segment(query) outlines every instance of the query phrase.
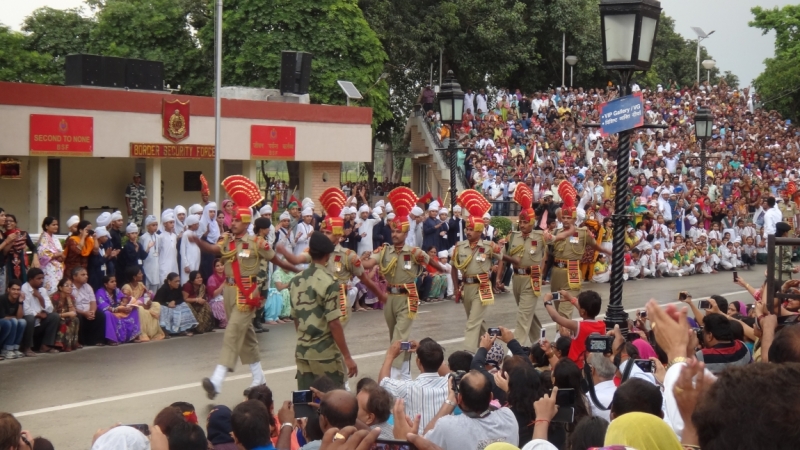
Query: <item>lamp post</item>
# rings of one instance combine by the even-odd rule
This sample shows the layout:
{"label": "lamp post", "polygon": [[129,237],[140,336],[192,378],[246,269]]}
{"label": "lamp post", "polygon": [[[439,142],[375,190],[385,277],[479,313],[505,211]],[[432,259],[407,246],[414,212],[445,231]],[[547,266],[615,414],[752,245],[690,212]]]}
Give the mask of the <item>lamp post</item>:
{"label": "lamp post", "polygon": [[700,153],[701,161],[701,189],[706,186],[707,172],[707,157],[705,145],[707,141],[712,135],[713,119],[711,112],[708,108],[699,108],[696,113],[694,118],[696,139],[700,142],[701,149]]}
{"label": "lamp post", "polygon": [[[601,0],[600,6],[603,58],[604,69],[618,71],[621,79],[620,96],[630,95],[630,87],[631,77],[634,71],[646,71],[651,67],[655,40],[661,11],[660,2],[656,0]],[[612,218],[614,225],[609,304],[606,315],[606,326],[612,328],[618,324],[623,333],[627,333],[627,316],[622,305],[622,292],[623,288],[625,231],[629,218],[627,214],[630,170],[630,145],[632,130],[619,132],[617,155],[615,208]]]}
{"label": "lamp post", "polygon": [[464,100],[464,93],[461,89],[460,85],[454,77],[453,71],[449,70],[446,78],[442,84],[438,94],[439,109],[441,116],[442,123],[450,126],[450,136],[446,153],[448,158],[450,173],[450,186],[451,208],[455,208],[457,192],[456,184],[457,170],[457,157],[456,126],[460,124],[462,119]]}
{"label": "lamp post", "polygon": [[578,61],[578,57],[576,56],[567,56],[566,59],[565,57],[566,61],[570,66],[570,87],[574,86],[573,85],[573,67]]}
{"label": "lamp post", "polygon": [[697,81],[699,85],[700,79],[700,67],[701,63],[700,58],[700,44],[701,42],[715,33],[715,29],[708,33],[705,33],[701,28],[697,27],[692,27],[693,31],[697,34],[697,51],[696,55],[697,71]]}
{"label": "lamp post", "polygon": [[703,67],[707,70],[707,83],[711,84],[710,83],[710,71],[714,68],[716,64],[715,60],[709,60],[711,59],[707,60],[704,60],[702,63]]}

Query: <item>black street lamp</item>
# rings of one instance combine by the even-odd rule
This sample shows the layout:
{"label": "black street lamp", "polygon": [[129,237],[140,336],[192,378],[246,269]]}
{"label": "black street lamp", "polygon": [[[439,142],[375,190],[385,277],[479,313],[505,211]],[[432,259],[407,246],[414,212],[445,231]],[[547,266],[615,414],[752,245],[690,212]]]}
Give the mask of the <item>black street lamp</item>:
{"label": "black street lamp", "polygon": [[[660,2],[656,0],[601,0],[599,7],[601,19],[603,66],[608,70],[615,70],[619,72],[621,80],[619,96],[625,96],[631,94],[630,85],[633,72],[650,70],[656,35],[661,11]],[[627,214],[629,196],[630,158],[630,142],[633,130],[619,132],[617,156],[615,210],[612,218],[614,224],[609,306],[606,315],[606,326],[612,329],[617,324],[623,332],[627,333],[627,316],[622,305],[622,299],[624,276],[624,256],[625,230],[630,218]]]}
{"label": "black street lamp", "polygon": [[454,77],[453,71],[449,70],[438,94],[439,109],[442,123],[449,125],[450,131],[450,135],[446,152],[448,158],[450,173],[450,187],[451,209],[456,207],[457,190],[456,186],[457,168],[457,152],[456,127],[461,124],[464,107],[464,93],[461,89],[460,85]]}
{"label": "black street lamp", "polygon": [[706,142],[712,136],[713,118],[711,111],[707,108],[699,108],[696,113],[694,118],[695,124],[695,131],[696,139],[700,142],[701,172],[701,189],[706,186],[707,172],[707,165]]}

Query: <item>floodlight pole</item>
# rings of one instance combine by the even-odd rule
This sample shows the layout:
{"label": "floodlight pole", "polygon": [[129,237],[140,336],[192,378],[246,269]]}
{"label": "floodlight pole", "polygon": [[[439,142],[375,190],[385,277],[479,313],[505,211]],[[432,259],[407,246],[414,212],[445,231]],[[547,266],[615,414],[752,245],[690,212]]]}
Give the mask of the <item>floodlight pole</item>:
{"label": "floodlight pole", "polygon": [[220,175],[221,155],[221,96],[222,70],[222,22],[223,0],[216,0],[215,23],[215,155],[214,178],[215,187],[214,190],[214,197],[215,203],[220,204],[219,186],[221,185]]}

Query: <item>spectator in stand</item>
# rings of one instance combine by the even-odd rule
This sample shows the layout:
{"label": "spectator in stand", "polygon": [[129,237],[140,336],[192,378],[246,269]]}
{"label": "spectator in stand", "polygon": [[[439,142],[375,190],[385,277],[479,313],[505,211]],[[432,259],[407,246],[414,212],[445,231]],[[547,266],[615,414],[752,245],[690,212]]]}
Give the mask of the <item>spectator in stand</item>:
{"label": "spectator in stand", "polygon": [[69,352],[80,348],[78,337],[79,335],[79,321],[73,298],[73,285],[70,279],[66,278],[62,278],[57,285],[57,291],[51,295],[51,302],[53,303],[54,311],[61,317],[55,342],[55,347],[64,352]]}
{"label": "spectator in stand", "polygon": [[57,285],[63,277],[64,271],[64,252],[60,240],[54,235],[58,232],[59,224],[57,219],[53,217],[46,217],[42,223],[42,233],[39,238],[37,254],[40,266],[45,274],[45,288],[49,294],[54,294],[57,290]]}
{"label": "spectator in stand", "polygon": [[[56,336],[60,322],[59,315],[54,312],[53,305],[44,287],[44,275],[42,270],[37,268],[30,268],[27,274],[28,282],[23,284],[21,288],[21,295],[24,311],[24,318],[26,322],[24,342],[25,356],[35,356],[33,351],[36,341],[40,340],[39,353],[60,353],[54,348]],[[85,273],[85,269],[75,268],[81,270]]]}
{"label": "spectator in stand", "polygon": [[82,346],[105,346],[106,317],[102,310],[98,310],[97,302],[95,294],[88,282],[88,275],[86,269],[79,266],[73,269],[71,273],[71,279],[73,286],[73,296],[80,321],[79,330],[79,341]]}
{"label": "spectator in stand", "polygon": [[208,440],[214,450],[239,450],[232,435],[231,412],[230,408],[224,405],[216,405],[210,412],[207,419],[207,424],[206,428],[208,433]]}
{"label": "spectator in stand", "polygon": [[213,331],[214,327],[214,319],[211,308],[207,300],[206,289],[203,279],[199,271],[192,271],[189,276],[190,281],[184,284],[182,288],[182,293],[184,300],[189,306],[198,324],[195,329],[196,333],[200,334]]}
{"label": "spectator in stand", "polygon": [[37,248],[33,243],[28,233],[17,228],[17,218],[12,214],[6,214],[4,237],[9,240],[9,244],[3,248],[2,252],[4,256],[5,266],[5,272],[10,277],[27,281],[27,275],[28,265],[26,253],[26,249],[32,251],[33,257],[30,267],[39,267]]}
{"label": "spectator in stand", "polygon": [[71,234],[67,240],[64,252],[64,275],[69,276],[76,267],[88,268],[88,258],[94,247],[94,243],[92,227],[90,221],[80,221],[77,216],[73,216],[66,222]]}
{"label": "spectator in stand", "polygon": [[444,360],[444,350],[437,342],[429,338],[425,338],[418,343],[410,340],[411,351],[404,353],[408,359],[412,354],[416,353],[416,363],[420,374],[415,380],[399,380],[391,378],[392,363],[399,355],[403,354],[400,341],[394,341],[387,351],[385,359],[379,373],[380,386],[384,388],[396,398],[404,400],[408,413],[413,417],[420,416],[420,420],[418,432],[422,432],[428,424],[434,417],[442,404],[448,397],[450,382],[448,377],[443,375],[447,373],[447,369],[442,367]]}
{"label": "spectator in stand", "polygon": [[241,403],[235,407],[231,415],[231,423],[232,435],[236,444],[246,450],[263,450],[274,449],[270,437],[270,423],[273,421],[265,405],[257,400],[248,400]]}
{"label": "spectator in stand", "polygon": [[164,339],[165,335],[160,326],[160,321],[161,307],[160,303],[154,301],[154,294],[147,290],[143,282],[143,271],[137,266],[132,266],[127,269],[129,283],[123,286],[121,290],[128,300],[128,304],[136,307],[139,318],[139,323],[141,331],[139,338],[142,342],[147,342],[151,340],[156,341]]}
{"label": "spectator in stand", "polygon": [[697,360],[705,363],[705,367],[712,373],[717,374],[729,367],[747,365],[753,361],[749,351],[742,341],[735,339],[733,333],[729,319],[721,313],[709,313],[703,319],[702,335],[703,341],[699,343],[702,347],[696,354]]}
{"label": "spectator in stand", "polygon": [[96,292],[97,310],[104,312],[106,325],[105,336],[110,346],[116,346],[121,343],[134,342],[140,342],[141,329],[138,310],[130,304],[131,298],[127,297],[117,286],[115,276],[104,276],[103,281],[103,287]]}
{"label": "spectator in stand", "polygon": [[0,296],[0,347],[2,359],[14,359],[26,356],[20,350],[25,334],[27,323],[24,317],[24,310],[21,297],[21,289],[23,284],[20,280],[12,279],[7,282],[7,289],[6,293]]}
{"label": "spectator in stand", "polygon": [[183,292],[180,286],[180,277],[175,273],[170,273],[167,278],[159,289],[155,296],[155,301],[160,303],[160,312],[159,323],[166,335],[170,335],[193,336],[192,331],[198,324],[192,311],[184,299]]}
{"label": "spectator in stand", "polygon": [[[590,390],[589,398],[591,407],[592,415],[603,418],[610,422],[610,409],[616,388],[614,381],[614,377],[617,370],[613,363],[606,355],[599,353],[588,353],[587,362],[591,370],[591,382],[593,386]],[[593,391],[595,395],[590,395]]]}
{"label": "spectator in stand", "polygon": [[381,428],[380,439],[394,439],[393,428],[389,421],[394,403],[394,398],[391,393],[384,388],[379,386],[374,382],[366,386],[357,392],[357,399],[359,407],[358,419],[372,429],[377,428]]}

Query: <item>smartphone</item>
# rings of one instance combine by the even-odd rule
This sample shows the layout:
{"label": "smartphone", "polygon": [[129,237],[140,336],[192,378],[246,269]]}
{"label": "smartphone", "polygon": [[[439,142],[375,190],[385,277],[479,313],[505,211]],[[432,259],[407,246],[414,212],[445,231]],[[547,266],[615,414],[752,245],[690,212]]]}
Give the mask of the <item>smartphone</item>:
{"label": "smartphone", "polygon": [[680,294],[679,292],[679,300],[685,300],[687,298],[687,294],[685,292],[681,292]]}
{"label": "smartphone", "polygon": [[409,342],[401,342],[400,345],[401,350],[404,351],[410,351],[411,349],[411,343]]}
{"label": "smartphone", "polygon": [[586,350],[591,353],[610,353],[612,350],[614,336],[588,336],[586,342]]}
{"label": "smartphone", "polygon": [[655,365],[654,361],[647,359],[636,359],[634,362],[643,372],[648,373],[655,373]]}
{"label": "smartphone", "polygon": [[417,447],[407,441],[396,440],[386,439],[377,439],[376,442],[369,447],[370,450],[417,450]]}
{"label": "smartphone", "polygon": [[146,436],[150,436],[150,432],[148,424],[130,424],[126,425],[123,426],[126,426],[131,427],[136,429],[142,433]]}
{"label": "smartphone", "polygon": [[643,319],[647,317],[647,312],[643,310],[639,312],[639,317]]}
{"label": "smartphone", "polygon": [[559,407],[557,412],[550,422],[559,423],[574,423],[574,407]]}
{"label": "smartphone", "polygon": [[94,233],[94,230],[91,230],[91,229],[87,231],[87,235],[91,236],[94,235],[95,231]]}
{"label": "smartphone", "polygon": [[491,336],[500,336],[501,334],[500,328],[498,327],[488,328],[488,334]]}
{"label": "smartphone", "polygon": [[542,342],[546,339],[546,331],[545,329],[541,329],[540,334],[540,338],[539,342],[541,343]]}
{"label": "smartphone", "polygon": [[738,281],[738,273],[739,272],[735,271],[733,273],[733,281],[736,282]]}
{"label": "smartphone", "polygon": [[313,393],[309,390],[303,390],[299,391],[292,391],[292,403],[296,405],[299,404],[307,404],[313,402]]}
{"label": "smartphone", "polygon": [[[560,407],[570,407],[575,405],[576,399],[576,394],[574,389],[570,388],[565,388],[563,389],[559,389],[556,395],[556,404]],[[552,388],[549,392],[549,394],[552,394]]]}
{"label": "smartphone", "polygon": [[553,292],[552,295],[552,300],[557,301],[555,300],[560,300],[560,293],[558,292]]}
{"label": "smartphone", "polygon": [[706,300],[701,300],[698,305],[698,308],[702,310],[711,309],[711,305],[710,301]]}

